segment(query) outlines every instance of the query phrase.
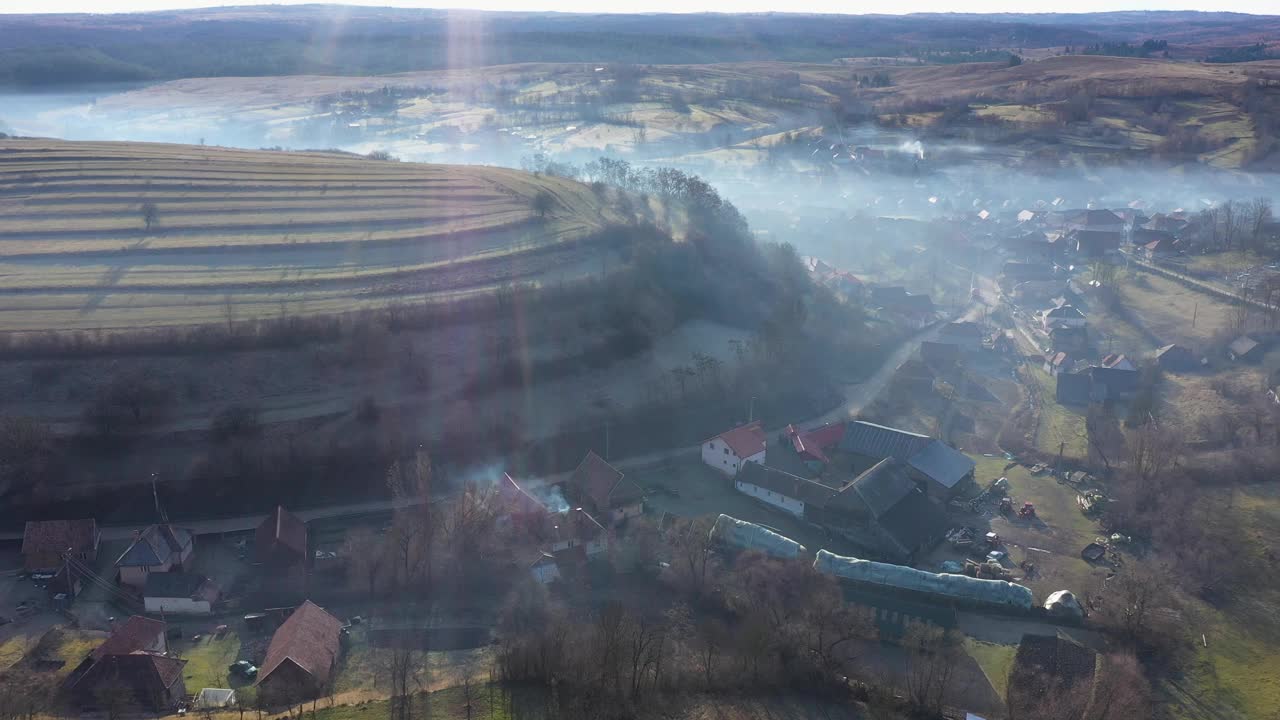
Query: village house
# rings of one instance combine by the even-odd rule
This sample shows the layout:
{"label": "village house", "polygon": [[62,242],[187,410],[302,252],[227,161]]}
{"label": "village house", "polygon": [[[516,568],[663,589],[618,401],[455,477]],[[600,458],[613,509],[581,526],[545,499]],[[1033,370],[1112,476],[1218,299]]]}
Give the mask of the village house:
{"label": "village house", "polygon": [[731,429],[703,442],[701,453],[703,463],[731,477],[736,475],[746,463],[765,463],[766,457],[767,439],[760,420]]}
{"label": "village house", "polygon": [[116,626],[104,643],[92,651],[68,676],[63,686],[75,703],[85,709],[102,709],[104,695],[110,692],[122,692],[126,705],[132,708],[159,713],[171,711],[187,696],[182,673],[187,661],[168,656],[165,623],[134,615]]}
{"label": "village house", "polygon": [[1061,405],[1070,406],[1086,406],[1091,402],[1092,384],[1092,379],[1090,375],[1083,373],[1062,373],[1056,376],[1055,400]]}
{"label": "village house", "polygon": [[274,633],[258,673],[257,686],[260,694],[273,702],[300,701],[320,694],[332,676],[340,655],[342,622],[308,599],[293,611]]}
{"label": "village house", "polygon": [[1048,331],[1052,349],[1073,353],[1085,353],[1088,348],[1088,338],[1087,329],[1083,327],[1055,327]]}
{"label": "village house", "polygon": [[277,506],[255,529],[254,558],[264,572],[260,574],[261,587],[268,592],[284,594],[296,594],[289,600],[296,601],[305,591],[314,559],[310,549],[307,526],[305,522],[281,506]]}
{"label": "village house", "polygon": [[1075,362],[1073,357],[1069,353],[1060,351],[1051,351],[1046,354],[1043,369],[1051,375],[1056,376],[1063,373],[1067,373],[1071,372]]}
{"label": "village house", "polygon": [[1131,371],[1135,371],[1139,369],[1123,354],[1109,353],[1100,359],[1098,365],[1104,368]]}
{"label": "village house", "polygon": [[191,530],[175,527],[169,524],[151,525],[136,535],[132,543],[115,562],[121,583],[140,590],[145,586],[147,576],[152,573],[158,573],[189,570],[193,559],[194,547],[194,534]]}
{"label": "village house", "polygon": [[929,296],[909,293],[903,288],[898,286],[886,287],[871,287],[869,297],[869,306],[878,309],[886,319],[895,320],[910,328],[922,328],[934,319],[936,310]]}
{"label": "village house", "polygon": [[1157,363],[1164,370],[1174,372],[1187,372],[1196,369],[1198,364],[1192,351],[1184,346],[1171,344],[1158,349],[1155,355]]}
{"label": "village house", "polygon": [[100,540],[100,532],[94,519],[29,521],[25,524],[21,549],[24,569],[30,572],[56,573],[64,564],[67,557],[88,565],[96,561]]}
{"label": "village house", "polygon": [[574,501],[613,525],[643,513],[643,490],[633,481],[626,478],[624,474],[590,450],[587,455],[571,475],[566,484]]}
{"label": "village house", "polygon": [[520,530],[530,530],[550,512],[546,505],[527,491],[513,478],[505,472],[496,490],[496,520],[502,527],[513,527]]}
{"label": "village house", "polygon": [[938,342],[953,344],[966,351],[977,351],[982,349],[982,330],[978,323],[970,321],[953,321],[939,328],[937,334]]}
{"label": "village house", "polygon": [[1084,328],[1087,324],[1087,319],[1084,313],[1077,308],[1069,304],[1065,304],[1042,311],[1041,318],[1043,329],[1047,332],[1056,328]]}
{"label": "village house", "polygon": [[555,555],[541,550],[534,552],[534,557],[529,563],[529,571],[534,580],[543,585],[550,584],[561,577]]}
{"label": "village house", "polygon": [[290,570],[299,566],[305,567],[309,558],[308,547],[308,533],[306,523],[281,506],[277,506],[256,528],[254,551],[256,562],[274,571]]}
{"label": "village house", "polygon": [[589,513],[581,508],[576,508],[565,513],[551,514],[547,519],[551,526],[548,534],[550,551],[558,557],[562,551],[579,549],[588,558],[595,558],[607,552],[609,547],[609,531]]}
{"label": "village house", "polygon": [[1077,211],[1067,214],[1063,227],[1069,231],[1087,231],[1120,234],[1125,231],[1125,221],[1109,209],[1090,209]]}
{"label": "village house", "polygon": [[1147,243],[1142,246],[1142,254],[1149,261],[1155,261],[1169,258],[1180,254],[1179,244],[1177,240],[1165,238],[1153,240]]}
{"label": "village house", "polygon": [[820,504],[835,491],[831,487],[767,466],[754,464],[745,468],[734,480],[735,490],[803,519],[806,515],[806,506]]}
{"label": "village house", "polygon": [[1092,382],[1091,397],[1095,402],[1101,402],[1131,399],[1136,393],[1138,388],[1140,375],[1139,371],[1095,366],[1089,369],[1090,377]]}
{"label": "village house", "polygon": [[150,573],[146,580],[143,593],[145,611],[152,613],[164,613],[202,615],[207,615],[212,613],[220,594],[218,587],[208,578],[201,574],[180,572]]}
{"label": "village house", "polygon": [[1090,230],[1073,230],[1066,237],[1069,246],[1080,257],[1088,259],[1098,259],[1118,252],[1124,235],[1118,232]]}

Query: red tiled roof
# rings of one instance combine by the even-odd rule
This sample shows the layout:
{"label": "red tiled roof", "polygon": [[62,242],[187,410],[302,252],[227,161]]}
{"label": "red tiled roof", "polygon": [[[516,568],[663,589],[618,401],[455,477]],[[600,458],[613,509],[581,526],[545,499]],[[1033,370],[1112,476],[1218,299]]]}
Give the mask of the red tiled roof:
{"label": "red tiled roof", "polygon": [[70,549],[75,552],[83,552],[93,549],[98,534],[95,519],[90,519],[70,520],[27,521],[25,525],[21,552],[25,554],[39,552],[61,553]]}
{"label": "red tiled roof", "polygon": [[80,675],[71,677],[70,684],[82,697],[91,698],[105,687],[122,688],[130,691],[134,701],[157,710],[164,709],[164,697],[179,680],[188,661],[156,653],[136,651],[131,653],[107,655],[97,660]]}
{"label": "red tiled roof", "polygon": [[625,475],[590,450],[587,455],[569,478],[569,484],[580,498],[586,498],[592,503],[597,511],[608,510],[611,506],[611,495]]}
{"label": "red tiled roof", "polygon": [[260,561],[279,558],[279,551],[284,550],[286,554],[294,555],[299,558],[305,558],[308,550],[306,523],[279,505],[275,510],[265,518],[256,530],[255,543],[255,553]]}
{"label": "red tiled roof", "polygon": [[259,684],[270,676],[285,660],[289,660],[311,675],[318,684],[326,681],[337,659],[339,650],[341,623],[338,619],[308,600],[296,609],[276,631],[272,638],[258,677]]}
{"label": "red tiled roof", "polygon": [[158,638],[163,638],[166,628],[166,623],[140,616],[132,616],[122,624],[115,628],[105,642],[91,653],[94,660],[110,655],[124,655],[145,650],[153,645]]}
{"label": "red tiled roof", "polygon": [[513,515],[534,515],[547,513],[548,509],[540,502],[526,491],[507,473],[503,473],[503,477],[498,486],[497,493],[498,498],[504,512]]}
{"label": "red tiled roof", "polygon": [[1099,363],[1103,367],[1108,368],[1112,368],[1127,360],[1126,356],[1122,354],[1111,353],[1102,358]]}
{"label": "red tiled roof", "polygon": [[766,443],[766,437],[761,421],[757,420],[722,433],[716,437],[724,441],[737,457],[745,459],[756,454],[765,449]]}
{"label": "red tiled roof", "polygon": [[836,445],[844,438],[845,426],[842,422],[826,425],[807,432],[800,432],[793,425],[789,425],[786,431],[791,440],[793,448],[798,454],[807,455],[813,459],[823,463],[830,462],[824,451]]}

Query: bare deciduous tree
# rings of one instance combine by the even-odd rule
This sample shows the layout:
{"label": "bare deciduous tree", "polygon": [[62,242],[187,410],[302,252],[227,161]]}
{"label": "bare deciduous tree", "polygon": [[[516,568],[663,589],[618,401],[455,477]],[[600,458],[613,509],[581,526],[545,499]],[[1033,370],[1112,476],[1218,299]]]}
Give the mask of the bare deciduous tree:
{"label": "bare deciduous tree", "polygon": [[922,624],[914,624],[905,635],[902,643],[907,653],[905,683],[908,700],[917,711],[932,717],[940,715],[945,700],[953,685],[960,657],[963,653],[960,639],[954,632]]}

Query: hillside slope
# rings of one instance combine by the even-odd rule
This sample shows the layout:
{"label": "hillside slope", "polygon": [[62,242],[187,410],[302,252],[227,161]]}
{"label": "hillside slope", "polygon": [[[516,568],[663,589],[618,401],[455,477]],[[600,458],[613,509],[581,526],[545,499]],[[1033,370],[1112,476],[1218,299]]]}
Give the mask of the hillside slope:
{"label": "hillside slope", "polygon": [[[1200,163],[1225,168],[1273,169],[1280,130],[1280,60],[1220,65],[1115,57],[1064,55],[1010,67],[1007,63],[908,65],[863,60],[836,64],[757,62],[698,65],[611,66],[530,64],[359,78],[311,76],[182,80],[100,98],[88,112],[75,108],[45,116],[45,128],[79,137],[188,138],[204,134],[224,144],[281,144],[294,147],[337,146],[363,151],[387,147],[408,157],[511,164],[533,152],[630,154],[673,162],[748,165],[764,161],[783,135],[842,125],[854,144],[896,146],[905,141],[955,138],[993,150],[967,159],[1004,165],[1030,158],[1072,165],[1081,160],[1092,163],[1149,162],[1152,150],[1171,163]],[[808,156],[812,148],[798,148],[797,156]]]}
{"label": "hillside slope", "polygon": [[345,311],[389,302],[437,299],[490,290],[511,282],[562,281],[599,270],[603,229],[626,220],[582,183],[499,168],[429,165],[372,160],[338,153],[292,153],[136,143],[83,143],[39,140],[0,140],[0,330],[88,329],[191,324],[257,317]]}

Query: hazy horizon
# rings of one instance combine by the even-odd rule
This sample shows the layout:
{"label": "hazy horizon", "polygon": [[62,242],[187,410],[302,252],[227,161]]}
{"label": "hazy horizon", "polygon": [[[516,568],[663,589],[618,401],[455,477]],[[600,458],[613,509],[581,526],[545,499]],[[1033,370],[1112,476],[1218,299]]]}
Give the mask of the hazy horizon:
{"label": "hazy horizon", "polygon": [[555,12],[596,14],[693,13],[710,12],[730,14],[767,12],[848,15],[905,15],[919,13],[994,14],[1080,14],[1116,12],[1171,11],[1230,12],[1263,15],[1277,14],[1275,3],[1268,0],[1236,0],[1228,5],[1209,4],[1199,0],[1135,0],[1118,7],[1104,0],[1085,0],[1072,6],[1069,12],[1063,12],[1059,4],[1017,2],[1013,0],[979,0],[959,10],[952,3],[939,0],[918,0],[906,3],[881,0],[861,5],[854,13],[846,4],[827,0],[809,0],[799,3],[780,3],[775,0],[752,0],[733,2],[722,0],[703,0],[691,3],[678,0],[626,0],[603,8],[588,0],[539,0],[535,2],[515,2],[511,0],[470,0],[466,2],[430,2],[370,0],[350,0],[340,3],[318,3],[307,0],[278,0],[274,2],[244,2],[221,4],[198,0],[49,0],[45,2],[21,2],[0,6],[0,14],[52,14],[75,13],[105,14],[261,6],[288,6],[328,4],[366,7],[523,12]]}

